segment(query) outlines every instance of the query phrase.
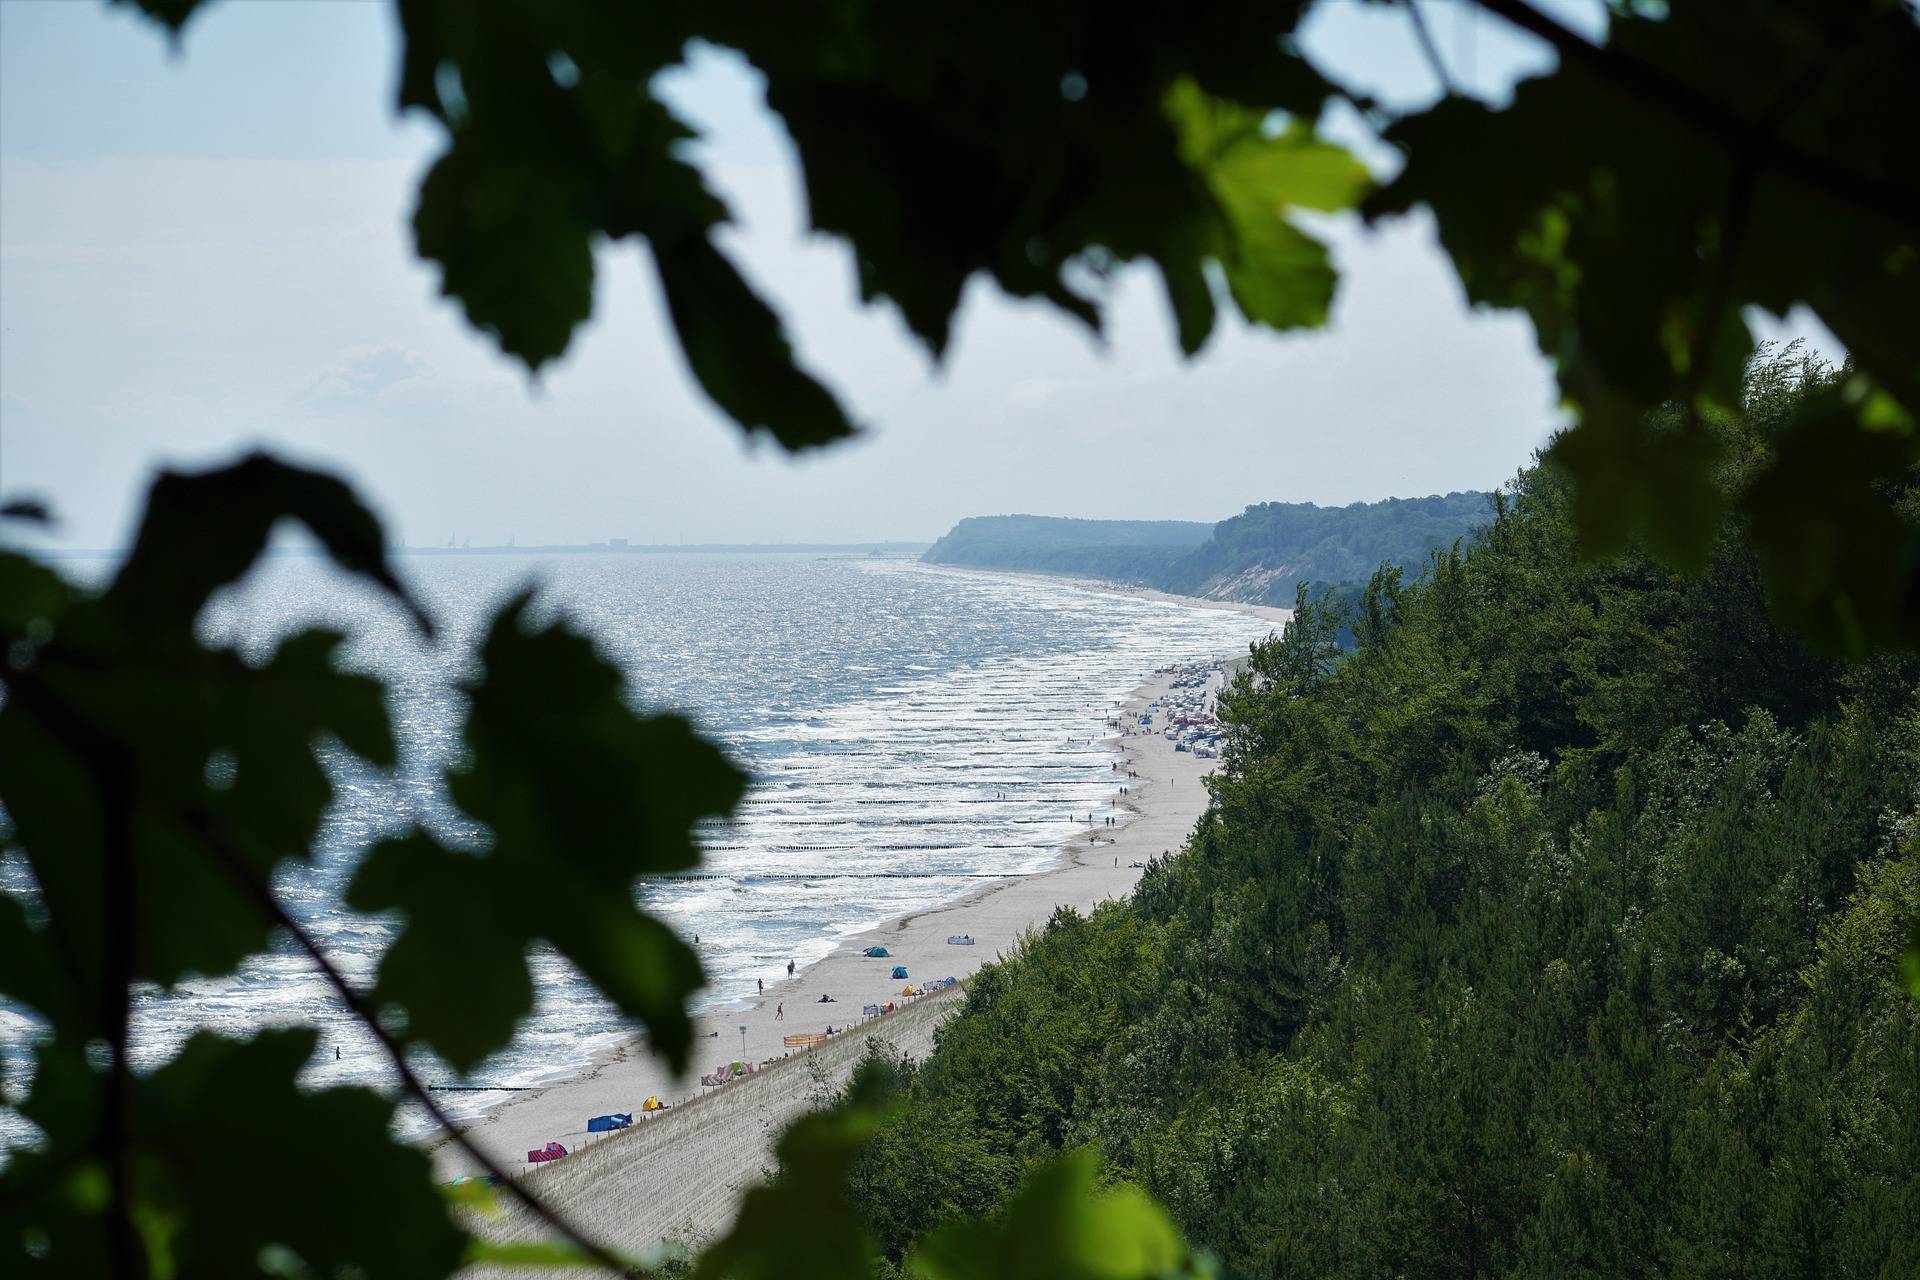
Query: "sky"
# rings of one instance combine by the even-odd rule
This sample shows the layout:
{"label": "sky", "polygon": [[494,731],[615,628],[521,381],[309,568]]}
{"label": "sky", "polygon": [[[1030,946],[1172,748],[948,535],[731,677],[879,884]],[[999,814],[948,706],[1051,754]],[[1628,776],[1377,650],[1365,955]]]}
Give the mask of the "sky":
{"label": "sky", "polygon": [[[177,47],[137,15],[80,0],[0,0],[0,496],[44,498],[60,518],[51,545],[122,547],[154,468],[207,466],[259,446],[354,479],[398,541],[497,544],[932,540],[962,516],[1018,512],[1089,517],[1219,520],[1259,501],[1347,502],[1496,486],[1513,475],[1559,423],[1555,388],[1523,316],[1469,309],[1423,214],[1363,228],[1353,219],[1318,220],[1343,276],[1327,329],[1281,336],[1226,318],[1199,357],[1181,358],[1156,277],[1130,268],[1111,284],[1104,340],[1065,316],[973,282],[945,359],[936,366],[887,305],[862,306],[845,246],[809,233],[793,152],[750,67],[723,50],[698,50],[663,90],[701,135],[696,152],[736,217],[721,243],[782,314],[805,367],[833,388],[865,431],[857,441],[795,460],[743,438],[687,376],[639,245],[600,247],[593,319],[536,382],[469,328],[410,246],[413,191],[441,145],[437,126],[393,110],[400,41],[388,4],[224,1],[195,18]],[[1440,86],[1393,7],[1323,4],[1301,38],[1321,65],[1403,107],[1430,101]],[[1454,82],[1498,102],[1516,78],[1550,68],[1549,52],[1462,5],[1425,5]],[[1383,168],[1392,161],[1355,118],[1332,116],[1322,125]],[[1774,335],[1816,328],[1791,316]]]}

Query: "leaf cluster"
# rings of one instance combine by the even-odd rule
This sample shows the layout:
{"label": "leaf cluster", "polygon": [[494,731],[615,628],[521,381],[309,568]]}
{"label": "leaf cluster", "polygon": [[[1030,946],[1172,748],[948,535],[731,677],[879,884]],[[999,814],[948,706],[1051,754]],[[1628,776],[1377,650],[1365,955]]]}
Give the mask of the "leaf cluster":
{"label": "leaf cluster", "polygon": [[[1184,352],[1203,346],[1224,303],[1251,322],[1281,329],[1325,324],[1336,279],[1325,250],[1294,213],[1359,209],[1370,220],[1430,209],[1469,299],[1527,313],[1577,424],[1557,443],[1587,553],[1640,545],[1678,567],[1705,566],[1725,501],[1741,506],[1779,615],[1830,651],[1855,655],[1920,639],[1920,537],[1896,508],[1920,455],[1920,371],[1909,317],[1920,288],[1920,148],[1910,127],[1920,31],[1909,6],[1881,0],[1770,0],[1613,7],[1598,44],[1522,0],[1474,0],[1496,20],[1545,42],[1558,61],[1497,107],[1453,94],[1396,119],[1312,66],[1292,37],[1313,5],[1212,3],[1174,18],[1157,6],[989,5],[905,9],[869,0],[820,8],[759,2],[611,7],[587,0],[396,0],[405,43],[399,102],[441,125],[447,148],[423,180],[414,222],[417,245],[472,322],[534,371],[561,355],[590,310],[598,240],[644,242],[691,373],[726,415],[794,450],[830,443],[855,429],[831,392],[799,366],[778,318],[716,242],[730,215],[686,149],[694,135],[656,91],[659,76],[702,43],[738,51],[757,70],[798,154],[811,227],[849,245],[862,299],[889,302],[935,356],[945,351],[967,281],[983,274],[1012,297],[1039,299],[1098,328],[1102,301],[1090,283],[1126,262],[1148,263],[1161,277]],[[1743,314],[1807,306],[1841,340],[1854,360],[1829,397],[1801,404],[1770,473],[1736,494],[1715,481],[1724,456],[1712,419],[1735,412],[1754,342]],[[1333,99],[1361,108],[1405,161],[1383,189],[1314,126]],[[197,0],[122,0],[178,32],[201,7]]]}
{"label": "leaf cluster", "polygon": [[[384,769],[397,759],[382,682],[340,667],[341,633],[301,631],[258,662],[203,640],[195,628],[210,596],[242,575],[282,520],[298,521],[340,566],[375,584],[430,632],[432,627],[387,564],[379,525],[342,481],[256,456],[217,471],[157,479],[134,548],[104,591],[84,593],[26,557],[0,552],[0,651],[7,655],[0,723],[1,842],[30,874],[31,897],[0,899],[0,993],[43,1024],[30,1093],[19,1110],[43,1135],[0,1173],[6,1253],[66,1272],[237,1274],[272,1254],[321,1272],[352,1266],[369,1275],[443,1275],[462,1258],[465,1238],[430,1187],[426,1158],[391,1139],[392,1101],[366,1089],[302,1090],[295,1078],[316,1048],[312,1031],[266,1032],[244,1041],[203,1033],[151,1075],[135,1077],[128,1053],[135,991],[230,972],[284,934],[326,964],[272,887],[282,866],[308,861],[333,791],[329,759],[342,752]],[[628,706],[621,674],[563,621],[535,621],[525,596],[499,611],[466,688],[465,757],[448,779],[450,795],[488,834],[479,847],[451,848],[423,829],[381,844],[361,866],[347,894],[351,906],[406,916],[371,993],[356,992],[328,965],[338,992],[383,1040],[409,1086],[404,1050],[418,1044],[464,1070],[506,1044],[530,1002],[529,947],[551,944],[651,1035],[654,1050],[679,1065],[691,1039],[685,1003],[703,980],[692,951],[634,904],[636,878],[694,864],[693,824],[733,809],[745,777],[676,716],[640,716]],[[314,1212],[299,1187],[328,1199],[346,1225]]]}

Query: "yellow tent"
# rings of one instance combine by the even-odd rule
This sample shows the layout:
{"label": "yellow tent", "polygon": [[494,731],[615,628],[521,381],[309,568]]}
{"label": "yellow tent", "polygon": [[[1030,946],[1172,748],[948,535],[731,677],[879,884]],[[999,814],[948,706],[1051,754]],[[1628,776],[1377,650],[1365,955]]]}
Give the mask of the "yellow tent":
{"label": "yellow tent", "polygon": [[648,1096],[645,1100],[642,1108],[643,1112],[650,1112],[663,1109],[662,1105],[656,1096]]}

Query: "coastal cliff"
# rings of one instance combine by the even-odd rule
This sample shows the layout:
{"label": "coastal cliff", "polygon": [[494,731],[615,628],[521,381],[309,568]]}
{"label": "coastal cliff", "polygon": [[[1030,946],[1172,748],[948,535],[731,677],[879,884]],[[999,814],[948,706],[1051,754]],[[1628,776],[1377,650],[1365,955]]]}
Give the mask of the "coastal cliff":
{"label": "coastal cliff", "polygon": [[1260,604],[1289,605],[1299,584],[1345,585],[1363,581],[1384,563],[1417,577],[1431,553],[1448,548],[1491,518],[1490,498],[1485,492],[1466,491],[1325,508],[1311,503],[1262,503],[1211,526],[1194,522],[1084,520],[1024,515],[972,517],[959,522],[923,556],[930,563],[977,568],[1075,574],[1204,598]]}

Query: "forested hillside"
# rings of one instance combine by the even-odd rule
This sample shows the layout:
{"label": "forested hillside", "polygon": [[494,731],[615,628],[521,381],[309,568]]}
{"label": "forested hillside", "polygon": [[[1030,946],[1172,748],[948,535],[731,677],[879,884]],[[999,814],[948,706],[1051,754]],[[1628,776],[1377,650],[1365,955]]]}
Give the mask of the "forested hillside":
{"label": "forested hillside", "polygon": [[[992,1208],[1040,1157],[1085,1144],[1161,1199],[1232,1276],[1911,1276],[1920,1273],[1920,1006],[1902,990],[1898,957],[1920,906],[1920,702],[1911,658],[1844,667],[1816,656],[1772,625],[1740,528],[1725,525],[1704,575],[1682,577],[1636,555],[1596,564],[1576,559],[1564,477],[1538,465],[1519,476],[1471,547],[1438,555],[1418,585],[1393,569],[1376,574],[1351,614],[1359,648],[1336,654],[1334,610],[1305,597],[1288,633],[1265,644],[1221,707],[1233,744],[1207,816],[1182,852],[1150,869],[1131,902],[1056,917],[1009,959],[983,970],[928,1062],[890,1064],[902,1106],[854,1166],[851,1191],[892,1258],[937,1223]],[[1805,375],[1773,367],[1754,382],[1744,419],[1717,426],[1731,448],[1719,482],[1737,491],[1762,460]]]}
{"label": "forested hillside", "polygon": [[1219,522],[1207,543],[1176,560],[1160,586],[1179,593],[1272,604],[1290,604],[1299,584],[1334,585],[1365,582],[1382,564],[1398,567],[1409,576],[1417,575],[1433,551],[1446,549],[1490,518],[1487,493],[1470,491],[1407,499],[1394,498],[1339,507],[1320,507],[1310,503],[1265,503],[1248,507],[1241,515]]}
{"label": "forested hillside", "polygon": [[1027,516],[974,517],[961,521],[924,555],[927,562],[985,568],[1080,574],[1186,594],[1258,603],[1287,604],[1303,582],[1329,586],[1362,583],[1383,563],[1415,576],[1433,551],[1445,549],[1489,518],[1488,495],[1477,492],[1326,507],[1307,503],[1261,503],[1213,526],[1184,522],[1103,521]]}
{"label": "forested hillside", "polygon": [[1207,541],[1215,527],[1201,522],[1096,520],[1024,515],[963,518],[922,556],[929,563],[984,568],[1083,575],[1128,582],[1148,582],[1163,576],[1180,556]]}

